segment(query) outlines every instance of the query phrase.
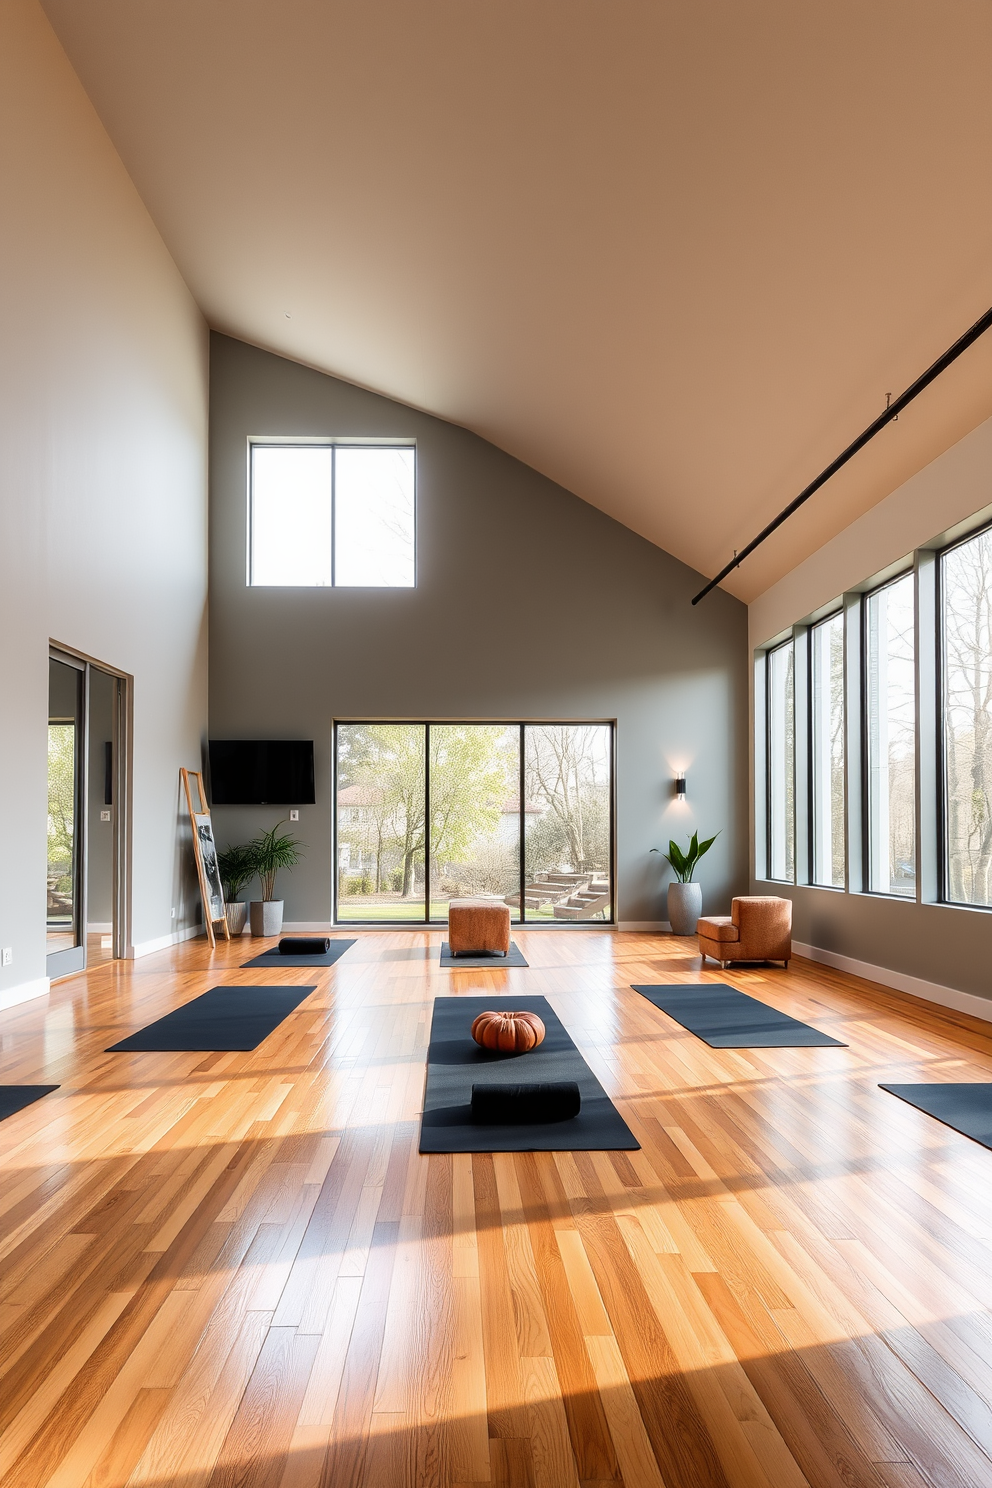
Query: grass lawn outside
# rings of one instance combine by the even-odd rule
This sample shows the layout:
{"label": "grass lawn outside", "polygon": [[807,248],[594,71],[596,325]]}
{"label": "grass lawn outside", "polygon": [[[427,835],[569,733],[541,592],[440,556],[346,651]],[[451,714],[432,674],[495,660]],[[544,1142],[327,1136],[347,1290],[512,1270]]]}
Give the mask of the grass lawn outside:
{"label": "grass lawn outside", "polygon": [[[425,926],[423,901],[398,901],[382,903],[355,903],[346,898],[338,902],[337,923],[358,922],[372,924],[386,922]],[[528,910],[527,923],[564,923],[556,920],[550,906],[547,912]],[[438,901],[431,904],[431,921],[447,922],[448,901]],[[519,919],[511,908],[511,924],[520,926]],[[595,924],[604,922],[601,916],[583,923]]]}
{"label": "grass lawn outside", "polygon": [[[347,899],[338,903],[337,922],[355,921],[374,922],[399,922],[424,925],[424,904],[413,901],[405,903],[351,904]],[[444,922],[448,919],[448,901],[438,901],[431,904],[431,919]],[[511,923],[519,923],[514,918],[511,911]]]}

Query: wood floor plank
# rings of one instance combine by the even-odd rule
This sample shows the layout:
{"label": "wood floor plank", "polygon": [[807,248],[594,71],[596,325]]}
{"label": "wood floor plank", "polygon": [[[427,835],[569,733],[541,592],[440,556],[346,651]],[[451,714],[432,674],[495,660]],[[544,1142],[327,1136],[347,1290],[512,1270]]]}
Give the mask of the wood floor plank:
{"label": "wood floor plank", "polygon": [[[0,1480],[9,1488],[493,1488],[983,1488],[992,1475],[992,1154],[877,1089],[882,1080],[992,1080],[992,1026],[795,957],[789,967],[703,972],[693,943],[665,935],[517,929],[527,969],[439,972],[437,930],[356,931],[357,943],[334,967],[305,974],[317,990],[253,1052],[107,1054],[107,1044],[216,986],[304,980],[298,972],[242,970],[247,945],[190,943],[134,963],[109,963],[54,985],[49,998],[0,1013],[0,1079],[61,1086],[54,1095],[0,1123]],[[433,997],[545,994],[643,1144],[631,1153],[419,1154],[416,1146]],[[724,981],[844,1040],[843,1049],[712,1050],[629,990],[634,981]]]}

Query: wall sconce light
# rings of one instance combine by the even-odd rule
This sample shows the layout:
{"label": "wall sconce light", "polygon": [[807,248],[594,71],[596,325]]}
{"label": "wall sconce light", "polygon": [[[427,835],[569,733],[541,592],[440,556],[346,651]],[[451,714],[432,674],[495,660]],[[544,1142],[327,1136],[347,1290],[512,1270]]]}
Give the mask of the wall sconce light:
{"label": "wall sconce light", "polygon": [[684,772],[677,774],[675,781],[675,795],[678,800],[684,801],[686,796],[686,778]]}

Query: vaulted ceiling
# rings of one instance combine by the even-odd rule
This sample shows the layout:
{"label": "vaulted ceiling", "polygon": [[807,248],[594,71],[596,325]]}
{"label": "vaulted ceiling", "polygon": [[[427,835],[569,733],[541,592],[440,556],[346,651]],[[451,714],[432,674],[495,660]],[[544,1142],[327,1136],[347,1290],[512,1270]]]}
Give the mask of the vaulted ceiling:
{"label": "vaulted ceiling", "polygon": [[[987,0],[763,0],[98,0],[44,0],[46,12],[210,325],[444,417],[482,434],[709,576],[992,302],[992,9]],[[742,568],[726,587],[749,599],[992,412],[992,332]]]}

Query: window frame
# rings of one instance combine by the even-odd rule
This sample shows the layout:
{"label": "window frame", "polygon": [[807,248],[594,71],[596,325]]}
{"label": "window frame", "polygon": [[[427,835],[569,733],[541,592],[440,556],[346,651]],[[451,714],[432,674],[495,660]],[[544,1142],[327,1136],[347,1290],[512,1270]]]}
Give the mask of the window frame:
{"label": "window frame", "polygon": [[[809,851],[808,886],[844,893],[848,890],[849,876],[847,819],[849,814],[847,783],[847,764],[849,728],[846,668],[846,628],[844,602],[840,600],[833,609],[810,623],[807,631],[808,659],[807,754],[807,811]],[[815,698],[816,676],[815,660],[816,632],[840,619],[841,625],[841,655],[842,685],[841,689],[843,805],[842,809],[844,881],[840,884],[822,882],[816,878],[818,852],[816,798],[818,790],[816,744],[816,715]]]}
{"label": "window frame", "polygon": [[[430,821],[430,728],[436,726],[489,726],[519,729],[519,920],[512,921],[511,928],[598,929],[617,926],[617,720],[608,718],[502,718],[334,718],[331,728],[331,771],[332,923],[337,929],[355,925],[361,928],[438,929],[447,924],[447,918],[431,918],[430,852],[428,843],[425,858],[424,917],[405,920],[339,919],[338,830],[338,731],[342,727],[388,723],[422,728],[424,732],[425,758],[425,818]],[[527,918],[524,890],[527,875],[525,789],[526,763],[526,729],[541,727],[606,727],[609,731],[610,788],[609,793],[609,838],[610,914],[601,920],[552,921]]]}
{"label": "window frame", "polygon": [[[815,882],[813,731],[813,630],[840,612],[844,616],[845,800],[846,894],[991,914],[992,905],[951,898],[951,804],[949,795],[947,563],[948,556],[992,531],[992,503],[888,565],[757,646],[752,651],[753,719],[752,739],[753,871],[756,882],[815,888],[840,888]],[[914,751],[915,887],[905,894],[872,887],[870,824],[868,613],[872,596],[904,579],[912,580],[913,707]],[[791,642],[794,647],[794,879],[781,879],[772,874],[772,818],[771,657]],[[980,653],[981,664],[992,669],[992,617],[986,618],[988,655]]]}
{"label": "window frame", "polygon": [[[765,881],[795,885],[798,878],[798,834],[797,830],[798,802],[796,793],[798,744],[796,722],[796,636],[791,635],[766,649],[764,659],[765,681],[765,717],[764,721],[765,741],[764,758],[765,776]],[[773,873],[773,801],[772,780],[773,760],[772,737],[772,718],[773,698],[772,677],[773,657],[787,648],[791,648],[793,657],[792,691],[793,695],[793,786],[792,839],[792,878],[781,877]]]}
{"label": "window frame", "polygon": [[935,753],[936,775],[937,849],[936,879],[937,887],[937,903],[944,906],[986,914],[992,913],[992,906],[951,898],[950,893],[950,810],[948,792],[946,625],[945,616],[945,560],[952,553],[987,534],[992,534],[992,521],[987,520],[935,549],[934,610],[936,649],[934,676],[936,726]]}
{"label": "window frame", "polygon": [[[246,587],[250,589],[297,589],[309,591],[346,590],[406,591],[418,588],[419,576],[419,451],[416,439],[346,436],[323,437],[319,436],[295,437],[250,436],[248,440],[246,488]],[[330,515],[331,549],[330,584],[271,585],[254,583],[253,579],[254,547],[254,453],[256,449],[277,449],[314,448],[331,449],[331,510]],[[408,585],[363,585],[341,584],[337,583],[337,512],[336,508],[337,462],[336,453],[338,449],[412,450],[414,455],[413,468],[413,582]]]}
{"label": "window frame", "polygon": [[918,825],[920,794],[919,750],[919,645],[914,622],[913,649],[914,704],[914,885],[912,894],[901,894],[872,887],[872,834],[871,821],[872,807],[871,782],[869,605],[875,596],[908,578],[912,580],[914,613],[917,607],[917,578],[915,566],[909,565],[864,589],[861,595],[860,638],[861,672],[859,732],[861,743],[861,795],[860,808],[862,859],[861,865],[862,881],[861,894],[908,903],[919,903],[920,870]]}

